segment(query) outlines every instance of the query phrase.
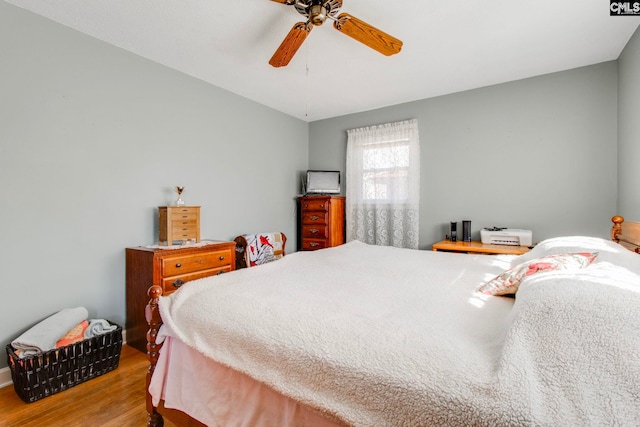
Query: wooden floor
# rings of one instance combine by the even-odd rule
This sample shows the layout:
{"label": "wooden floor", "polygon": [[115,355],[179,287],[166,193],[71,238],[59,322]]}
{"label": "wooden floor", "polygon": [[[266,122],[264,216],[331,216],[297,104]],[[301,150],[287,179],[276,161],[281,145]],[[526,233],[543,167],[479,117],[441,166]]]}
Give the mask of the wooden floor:
{"label": "wooden floor", "polygon": [[[18,426],[22,427],[41,426],[53,427],[58,426],[81,426],[85,427],[100,426],[122,427],[127,426],[146,426],[145,393],[147,359],[146,355],[124,344],[118,368],[111,372],[59,393],[29,404],[23,402],[14,391],[13,386],[0,388],[0,427]],[[166,421],[164,426],[175,427],[172,423]]]}

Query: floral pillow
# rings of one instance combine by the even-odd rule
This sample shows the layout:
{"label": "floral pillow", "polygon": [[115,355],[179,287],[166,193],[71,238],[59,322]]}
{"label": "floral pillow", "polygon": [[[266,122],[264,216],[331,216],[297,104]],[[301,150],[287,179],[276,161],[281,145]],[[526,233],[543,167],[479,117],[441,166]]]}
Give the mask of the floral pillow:
{"label": "floral pillow", "polygon": [[598,253],[581,252],[579,253],[571,253],[550,255],[528,261],[514,267],[497,276],[493,279],[477,288],[476,292],[492,295],[515,295],[522,280],[526,277],[538,273],[547,271],[577,269],[585,268],[594,261]]}

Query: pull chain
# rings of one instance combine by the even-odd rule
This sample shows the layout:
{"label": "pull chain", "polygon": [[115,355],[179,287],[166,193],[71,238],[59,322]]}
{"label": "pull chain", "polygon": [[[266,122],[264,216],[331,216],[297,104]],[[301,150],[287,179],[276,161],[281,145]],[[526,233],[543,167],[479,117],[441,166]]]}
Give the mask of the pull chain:
{"label": "pull chain", "polygon": [[306,58],[305,69],[305,117],[308,117],[309,91],[309,74],[308,53],[308,44],[305,44],[305,54]]}

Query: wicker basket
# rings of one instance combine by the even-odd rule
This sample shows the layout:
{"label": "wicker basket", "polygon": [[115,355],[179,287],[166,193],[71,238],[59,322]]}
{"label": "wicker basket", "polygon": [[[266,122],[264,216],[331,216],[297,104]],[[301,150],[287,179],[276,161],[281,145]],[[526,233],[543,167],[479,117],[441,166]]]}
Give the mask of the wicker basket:
{"label": "wicker basket", "polygon": [[26,357],[21,359],[10,344],[6,346],[7,355],[15,391],[24,402],[30,403],[67,389],[110,371],[118,367],[122,343],[122,327],[110,321],[110,324],[118,326],[115,330],[66,346],[40,354]]}

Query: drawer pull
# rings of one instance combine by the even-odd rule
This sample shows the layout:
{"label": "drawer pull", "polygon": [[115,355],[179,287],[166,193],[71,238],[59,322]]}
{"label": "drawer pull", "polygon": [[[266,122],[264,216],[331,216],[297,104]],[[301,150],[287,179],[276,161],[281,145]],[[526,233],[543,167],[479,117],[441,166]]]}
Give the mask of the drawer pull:
{"label": "drawer pull", "polygon": [[179,279],[178,279],[172,283],[172,287],[173,286],[176,288],[180,288],[185,282],[183,280]]}
{"label": "drawer pull", "polygon": [[314,215],[309,218],[314,221],[319,219],[321,217]]}
{"label": "drawer pull", "polygon": [[220,256],[219,259],[221,261],[222,261],[226,258],[224,256]]}
{"label": "drawer pull", "polygon": [[316,234],[320,231],[317,229],[311,229],[310,232],[312,234]]}
{"label": "drawer pull", "polygon": [[182,264],[180,263],[178,263],[174,266],[177,268],[181,268],[182,266]]}
{"label": "drawer pull", "polygon": [[319,243],[315,242],[311,242],[310,245],[312,247],[316,247],[320,245]]}

